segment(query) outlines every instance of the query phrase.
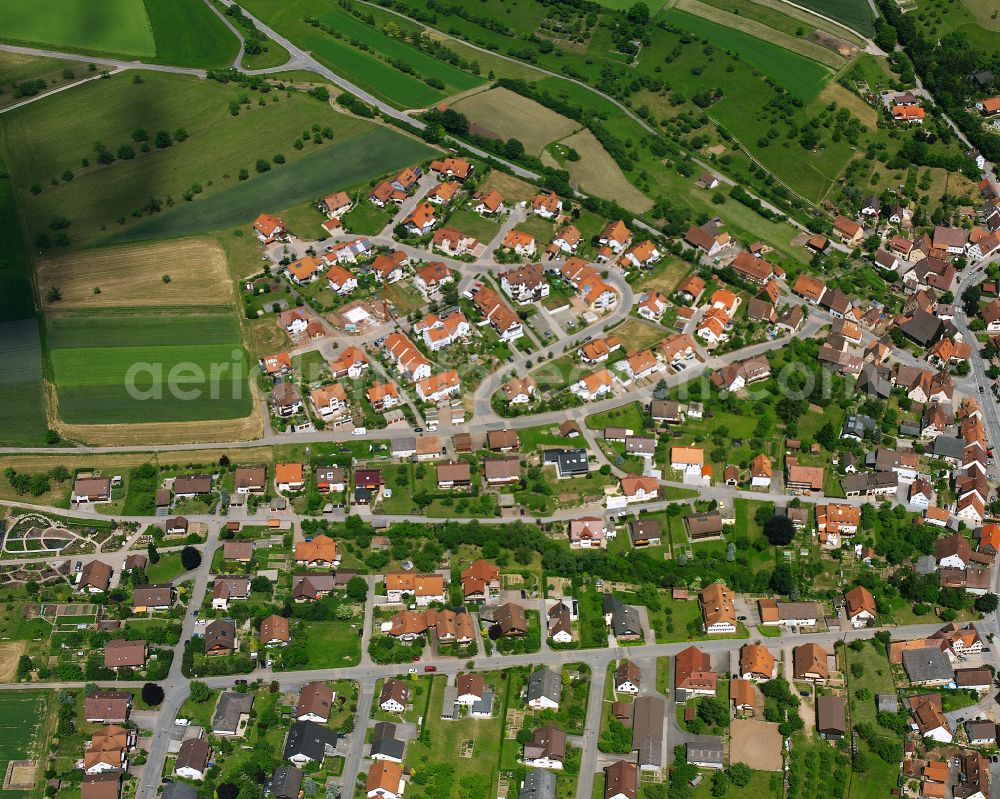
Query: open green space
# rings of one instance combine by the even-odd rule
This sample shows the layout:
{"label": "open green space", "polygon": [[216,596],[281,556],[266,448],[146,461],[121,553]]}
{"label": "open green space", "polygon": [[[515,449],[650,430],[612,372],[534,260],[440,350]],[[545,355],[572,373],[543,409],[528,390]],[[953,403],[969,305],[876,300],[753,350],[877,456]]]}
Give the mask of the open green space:
{"label": "open green space", "polygon": [[[164,73],[132,72],[93,82],[6,113],[0,142],[9,161],[32,242],[42,233],[50,240],[56,237],[49,223],[62,217],[58,231],[76,245],[118,234],[123,238],[203,232],[250,221],[262,211],[276,211],[403,166],[431,154],[430,147],[388,129],[332,111],[327,105],[301,93],[249,92],[235,85]],[[157,132],[168,134],[169,146],[157,146]]]}
{"label": "open green space", "polygon": [[[45,721],[45,708],[50,699],[49,691],[7,691],[0,694],[0,771],[6,773],[7,764],[12,760],[25,759],[32,751],[36,751],[37,738]],[[4,797],[27,796],[27,792],[3,792]]]}
{"label": "open green space", "polygon": [[41,4],[26,0],[3,0],[0,4],[0,30],[4,39],[61,47],[67,47],[113,53],[140,58],[154,56],[156,52],[154,34],[142,0],[103,0],[97,4],[83,0],[55,0]]}
{"label": "open green space", "polygon": [[435,150],[424,144],[385,127],[376,127],[357,137],[328,147],[279,171],[274,171],[226,189],[199,202],[187,204],[153,218],[114,236],[113,241],[124,241],[183,236],[205,232],[253,220],[264,206],[281,197],[282,204],[290,205],[366,180],[385,171],[392,171],[421,160],[433,154]]}
{"label": "open green space", "polygon": [[[231,66],[239,51],[239,41],[212,11],[204,0],[144,0],[145,7],[154,36],[156,60],[167,64],[213,68],[224,68]],[[249,65],[263,67],[272,65],[261,63]],[[278,45],[272,43],[273,47],[283,51]],[[288,58],[282,58],[276,63],[282,63]]]}
{"label": "open green space", "polygon": [[182,574],[186,571],[181,561],[180,552],[161,553],[159,560],[154,564],[147,564],[146,571],[147,578],[150,584],[157,584],[166,583],[171,581]]}
{"label": "open green space", "polygon": [[[253,411],[248,382],[250,369],[235,320],[223,314],[208,314],[200,322],[215,322],[220,327],[205,339],[199,335],[201,324],[194,324],[186,336],[180,328],[197,316],[175,316],[139,313],[127,316],[62,316],[49,320],[49,356],[57,390],[60,417],[70,423],[118,423],[180,421],[244,417]],[[90,325],[79,346],[62,346],[78,343],[69,336],[85,319]],[[164,343],[151,345],[150,329],[164,331]]]}
{"label": "open green space", "polygon": [[5,40],[82,53],[99,53],[149,61],[158,61],[179,66],[224,67],[230,65],[238,52],[238,41],[202,0],[103,0],[96,4],[83,0],[54,0],[41,4],[25,0],[3,0],[0,4],[0,35]]}
{"label": "open green space", "polygon": [[[344,9],[320,0],[253,0],[245,5],[249,11],[277,31],[291,38],[336,72],[348,76],[357,85],[402,108],[422,108],[430,106],[447,96],[482,84],[484,80],[409,44],[400,37],[389,35],[383,25],[372,25]],[[307,18],[318,23],[315,27],[305,22]],[[398,31],[401,25],[395,23],[392,29]],[[359,6],[359,11],[369,11]]]}
{"label": "open green space", "polygon": [[[0,178],[0,211],[8,222],[8,233],[0,260],[0,339],[0,354],[6,367],[0,375],[0,442],[25,445],[42,443],[47,427],[43,390],[41,347],[37,322],[35,317],[29,252],[22,232],[12,180],[7,176]],[[0,174],[6,175],[5,163],[0,157]]]}
{"label": "open green space", "polygon": [[871,10],[867,0],[797,0],[797,4],[842,23],[864,35],[869,37],[875,32]]}
{"label": "open green space", "polygon": [[716,46],[735,53],[750,66],[781,84],[792,95],[805,102],[817,95],[831,75],[829,70],[816,62],[767,42],[677,9],[669,9],[663,12],[663,16],[670,24],[704,38]]}

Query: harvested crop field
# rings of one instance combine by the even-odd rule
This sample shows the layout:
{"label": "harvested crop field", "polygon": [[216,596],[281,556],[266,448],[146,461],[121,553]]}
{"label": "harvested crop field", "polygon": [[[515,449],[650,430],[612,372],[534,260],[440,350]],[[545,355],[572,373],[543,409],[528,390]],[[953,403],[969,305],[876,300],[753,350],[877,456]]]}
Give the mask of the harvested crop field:
{"label": "harvested crop field", "polygon": [[465,98],[454,104],[453,108],[465,114],[472,123],[502,139],[515,138],[522,142],[528,154],[538,155],[546,144],[569,135],[581,127],[577,122],[560,115],[536,102],[504,88],[493,88]]}
{"label": "harvested crop field", "polygon": [[616,202],[632,212],[643,213],[652,207],[652,201],[629,182],[617,164],[589,130],[583,130],[560,141],[576,150],[580,155],[580,161],[567,162],[566,167],[570,175],[571,181],[587,192]]}
{"label": "harvested crop field", "polygon": [[263,420],[256,406],[249,416],[237,419],[172,423],[117,424],[68,424],[61,421],[56,423],[56,429],[67,439],[97,446],[124,446],[150,444],[210,443],[220,441],[246,441],[260,438],[263,433]]}
{"label": "harvested crop field", "polygon": [[499,191],[506,201],[518,202],[530,199],[537,194],[537,189],[526,181],[498,170],[492,170],[485,178],[482,183],[480,189],[484,193],[494,190]]}
{"label": "harvested crop field", "polygon": [[88,250],[72,255],[41,259],[38,263],[36,276],[41,296],[46,296],[52,286],[58,287],[62,295],[57,308],[86,308],[203,305],[230,304],[233,298],[232,285],[228,278],[225,255],[219,246],[200,240],[179,240],[139,246],[129,246]]}
{"label": "harvested crop field", "polygon": [[[8,641],[0,643],[0,682],[10,682],[14,680],[17,670],[17,664],[20,657],[24,652],[27,645],[27,641]],[[0,755],[0,768],[6,767]]]}
{"label": "harvested crop field", "polygon": [[782,767],[782,738],[777,724],[752,720],[733,719],[731,723],[731,744],[730,763],[741,762],[756,770],[767,771],[780,771]]}

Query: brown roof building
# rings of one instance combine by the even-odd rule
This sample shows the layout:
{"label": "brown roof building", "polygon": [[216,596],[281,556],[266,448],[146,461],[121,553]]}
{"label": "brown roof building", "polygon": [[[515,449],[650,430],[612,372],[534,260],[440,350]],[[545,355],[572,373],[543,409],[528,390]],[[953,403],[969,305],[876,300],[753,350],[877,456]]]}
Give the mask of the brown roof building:
{"label": "brown roof building", "polygon": [[828,656],[825,650],[817,644],[809,643],[793,648],[793,671],[795,679],[821,682],[825,682],[829,679]]}
{"label": "brown roof building", "polygon": [[127,720],[132,706],[132,694],[125,691],[97,691],[87,695],[84,704],[84,718],[89,722],[106,724],[121,723]]}
{"label": "brown roof building", "polygon": [[260,642],[262,646],[277,645],[284,645],[290,642],[291,638],[290,633],[290,624],[288,619],[282,616],[272,614],[261,621],[259,633],[260,633]]}
{"label": "brown roof building", "polygon": [[295,711],[296,720],[305,720],[325,723],[329,720],[334,694],[333,690],[324,682],[310,682],[301,689],[298,702]]}
{"label": "brown roof building", "polygon": [[514,603],[509,602],[500,606],[495,612],[493,618],[493,626],[490,630],[491,636],[495,633],[496,637],[510,637],[526,635],[528,627],[525,611],[521,606]]}
{"label": "brown roof building", "polygon": [[718,675],[712,670],[710,656],[693,645],[678,653],[675,657],[675,690],[701,694],[716,694]]}
{"label": "brown roof building", "polygon": [[107,641],[104,651],[104,662],[105,666],[112,669],[125,668],[141,668],[145,663],[147,647],[144,640],[131,641],[119,639]]}

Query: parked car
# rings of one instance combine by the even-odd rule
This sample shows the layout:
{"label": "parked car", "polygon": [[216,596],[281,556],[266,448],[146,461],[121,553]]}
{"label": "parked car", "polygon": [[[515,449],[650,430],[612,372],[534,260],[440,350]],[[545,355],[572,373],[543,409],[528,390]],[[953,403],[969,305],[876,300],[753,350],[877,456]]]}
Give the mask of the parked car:
{"label": "parked car", "polygon": [[424,667],[424,672],[435,672],[437,671],[437,667],[432,665],[429,665]]}

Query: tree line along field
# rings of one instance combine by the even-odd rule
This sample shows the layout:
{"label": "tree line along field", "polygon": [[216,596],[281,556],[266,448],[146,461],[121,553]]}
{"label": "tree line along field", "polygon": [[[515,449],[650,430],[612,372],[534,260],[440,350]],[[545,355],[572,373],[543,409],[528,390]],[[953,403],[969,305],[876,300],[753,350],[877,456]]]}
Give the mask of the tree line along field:
{"label": "tree line along field", "polygon": [[0,0],[0,39],[57,50],[103,54],[125,58],[207,68],[229,66],[238,54],[239,44],[236,38],[201,0],[102,0],[98,3],[81,0],[48,0],[44,4],[26,0]]}
{"label": "tree line along field", "polygon": [[[62,234],[75,246],[106,238],[149,216],[154,199],[160,209],[153,219],[169,216],[171,207],[200,206],[209,196],[235,186],[258,207],[250,218],[275,201],[275,189],[266,185],[299,163],[377,129],[372,123],[332,112],[329,106],[305,94],[273,90],[265,94],[243,90],[239,86],[178,75],[145,72],[115,75],[8,112],[0,123],[0,141],[11,163],[32,242],[42,234],[54,242]],[[390,162],[407,149],[390,143],[406,137],[393,133],[347,155],[356,160],[343,166],[347,170],[382,170],[379,146],[387,147]],[[153,140],[160,129],[172,135],[172,146],[159,149]],[[97,141],[116,158],[109,165],[98,165]],[[291,183],[340,159],[304,167]],[[148,153],[133,136],[138,128],[146,132]],[[247,100],[233,116],[229,104],[242,98]],[[182,197],[194,187],[200,191],[190,203]],[[116,157],[123,145],[131,150],[132,158]],[[180,128],[187,136],[182,142],[173,137]],[[267,173],[258,173],[255,163],[260,159]],[[212,228],[236,224],[241,218],[216,225]],[[133,82],[132,74],[141,75],[142,83]],[[249,179],[239,180],[241,168]],[[427,148],[414,148],[421,156]]]}
{"label": "tree line along field", "polygon": [[[248,382],[250,366],[242,344],[239,326],[232,313],[183,311],[157,313],[153,309],[94,313],[68,312],[49,317],[46,324],[46,341],[60,419],[72,425],[165,423],[239,418],[252,414],[253,404]],[[139,395],[129,393],[128,384],[134,385]],[[132,378],[129,373],[139,364],[141,368]],[[213,367],[219,375],[213,380]]]}
{"label": "tree line along field", "polygon": [[8,222],[4,248],[0,256],[0,350],[6,368],[0,373],[0,442],[25,445],[36,445],[44,442],[47,425],[44,402],[41,345],[35,313],[31,279],[31,264],[26,242],[22,235],[13,182],[7,174],[5,161],[0,158],[0,213]]}
{"label": "tree line along field", "polygon": [[[0,51],[0,110],[25,101],[33,90],[37,94],[65,85],[92,75],[85,62],[31,56],[18,53]],[[25,84],[34,84],[28,88]]]}
{"label": "tree line along field", "polygon": [[[448,96],[481,85],[484,80],[388,35],[381,27],[370,26],[347,11],[322,0],[299,0],[289,3],[284,0],[253,0],[245,7],[266,24],[295,41],[336,72],[349,77],[358,86],[400,108],[421,108],[430,106]],[[329,30],[337,31],[338,37],[320,27],[307,24],[306,18],[313,19]],[[393,62],[404,62],[413,71],[407,72],[393,66]],[[440,86],[429,85],[427,78],[440,80]],[[360,11],[369,12],[362,6],[356,6]]]}
{"label": "tree line along field", "polygon": [[[429,18],[426,7],[412,0],[395,0],[392,8],[427,20],[436,29],[491,49],[521,57],[526,52],[537,65],[578,78],[628,104],[655,125],[685,112],[699,117],[704,112],[690,101],[699,91],[720,89],[723,100],[708,107],[710,116],[717,105],[724,115],[726,98],[741,98],[745,106],[755,100],[757,113],[778,95],[761,77],[769,77],[804,103],[816,97],[834,74],[827,67],[768,41],[672,8],[657,13],[649,27],[650,37],[630,67],[615,59],[608,33],[618,11],[603,12],[583,52],[555,47],[551,51],[527,43],[521,38],[536,30],[550,9],[536,0],[485,0],[475,7],[474,16],[458,16],[450,6],[435,5]],[[792,157],[764,159],[756,142],[772,128],[740,110],[723,123],[755,157],[775,170],[778,178],[812,201],[823,196],[846,162],[840,147],[798,148]],[[603,125],[624,142],[641,143],[649,134],[606,100],[590,90],[557,78],[543,77],[534,81],[555,96],[564,96],[600,116]],[[634,154],[638,164],[626,177],[640,190],[655,200],[661,182],[654,173],[662,166],[640,143]],[[788,125],[801,128],[809,119],[803,108],[786,107]],[[711,124],[696,131],[713,145],[719,141]],[[489,19],[514,30],[516,37],[492,29]],[[380,23],[390,16],[383,11],[377,18]],[[502,76],[503,66],[490,66]],[[801,168],[815,160],[818,166]],[[836,26],[824,23],[827,30]]]}

